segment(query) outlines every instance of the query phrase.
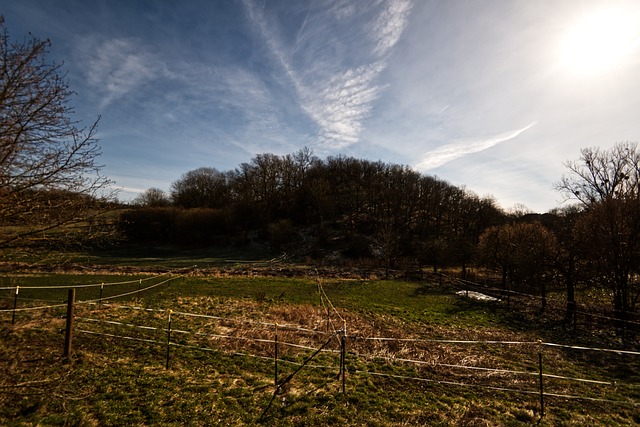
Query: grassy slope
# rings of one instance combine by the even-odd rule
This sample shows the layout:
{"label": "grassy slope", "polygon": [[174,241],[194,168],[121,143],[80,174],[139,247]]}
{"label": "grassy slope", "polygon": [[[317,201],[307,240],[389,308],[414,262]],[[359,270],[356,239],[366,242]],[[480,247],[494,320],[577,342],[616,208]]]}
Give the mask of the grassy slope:
{"label": "grassy slope", "polygon": [[[205,351],[179,347],[173,349],[170,370],[164,369],[164,346],[77,333],[74,356],[66,365],[60,357],[62,350],[63,309],[54,309],[45,315],[41,312],[20,313],[13,328],[8,315],[3,313],[0,335],[0,362],[4,374],[0,384],[0,424],[7,425],[278,425],[359,425],[390,426],[413,425],[525,425],[538,421],[538,396],[470,386],[454,386],[449,382],[535,390],[535,376],[518,381],[496,375],[384,361],[380,356],[389,355],[458,364],[536,371],[536,348],[520,347],[420,346],[399,344],[373,344],[352,338],[349,342],[347,394],[341,394],[335,370],[304,369],[260,418],[273,395],[273,362],[231,354],[242,349],[219,343],[219,351]],[[350,336],[374,336],[531,341],[541,338],[553,341],[553,331],[514,318],[495,305],[467,300],[442,287],[397,281],[323,279],[323,289],[346,321]],[[315,280],[254,277],[188,277],[150,291],[132,303],[141,306],[316,327],[326,321]],[[636,408],[601,402],[547,398],[547,414],[541,425],[614,425],[640,423]],[[603,380],[619,373],[622,381],[638,382],[638,359],[623,359],[624,372],[612,368],[620,359],[545,349],[545,361],[554,372]],[[3,285],[79,284],[122,281],[122,277],[41,274],[3,279]],[[598,396],[616,400],[629,398],[616,388],[575,384],[550,386],[548,392]],[[139,324],[150,321],[138,313],[79,306],[78,316],[95,317]],[[205,330],[209,325],[176,316],[174,328]],[[48,291],[40,297],[54,302],[65,299],[63,291]],[[105,295],[137,288],[137,283],[109,287]],[[287,360],[302,362],[306,354],[294,351],[282,355]],[[79,291],[79,299],[96,298],[97,288]],[[152,314],[153,325],[164,327],[165,313]],[[445,383],[400,379],[405,376],[436,379]],[[328,355],[314,362],[337,365]],[[282,364],[282,375],[293,372],[294,367]],[[365,372],[382,372],[392,376],[380,377]],[[640,397],[636,388],[631,397],[637,402]],[[127,276],[123,279],[139,279],[145,276]],[[371,358],[358,357],[354,354],[370,354]],[[131,333],[121,328],[112,331]],[[20,295],[28,298],[26,289]]]}

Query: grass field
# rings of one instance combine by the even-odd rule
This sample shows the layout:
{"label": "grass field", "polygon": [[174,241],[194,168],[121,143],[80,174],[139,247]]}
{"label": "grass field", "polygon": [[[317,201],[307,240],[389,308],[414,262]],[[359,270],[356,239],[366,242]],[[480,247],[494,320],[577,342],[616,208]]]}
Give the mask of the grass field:
{"label": "grass field", "polygon": [[[20,286],[18,308],[42,305],[55,306],[47,309],[16,312],[12,326],[14,289],[1,290],[0,364],[3,374],[0,383],[0,425],[226,425],[311,426],[340,425],[363,426],[456,425],[632,425],[640,423],[640,355],[540,346],[537,342],[604,347],[615,345],[615,338],[591,331],[574,333],[563,329],[554,321],[511,310],[500,304],[476,301],[458,295],[446,284],[392,280],[303,277],[288,278],[259,275],[199,275],[103,274],[12,273],[2,277],[1,288]],[[72,357],[63,359],[66,290],[56,286],[97,285],[76,288],[77,301],[94,300],[92,304],[77,304]],[[279,344],[279,382],[296,373],[275,394],[274,341],[277,323]],[[538,350],[544,357],[545,417],[540,414]],[[344,392],[340,368],[340,330],[347,325]],[[167,347],[169,318],[172,322],[171,345]],[[108,299],[141,288],[141,293]],[[325,351],[311,357],[325,343]]]}

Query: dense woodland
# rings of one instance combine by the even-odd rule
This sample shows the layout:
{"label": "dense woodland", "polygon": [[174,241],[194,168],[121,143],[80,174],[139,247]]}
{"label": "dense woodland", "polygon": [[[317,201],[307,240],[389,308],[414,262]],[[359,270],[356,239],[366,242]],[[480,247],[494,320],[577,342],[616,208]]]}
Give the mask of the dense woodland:
{"label": "dense woodland", "polygon": [[159,241],[189,245],[211,245],[244,244],[257,241],[268,243],[272,249],[315,258],[331,256],[352,259],[376,259],[386,267],[396,268],[401,261],[434,266],[455,264],[465,266],[472,261],[479,237],[486,228],[504,223],[507,217],[491,198],[483,198],[434,177],[421,175],[408,167],[341,156],[320,160],[308,150],[302,150],[292,155],[278,156],[264,153],[233,170],[224,173],[212,168],[201,168],[186,173],[171,186],[171,195],[166,195],[158,189],[150,189],[135,200],[137,207],[122,215],[122,230],[128,239],[139,241]]}

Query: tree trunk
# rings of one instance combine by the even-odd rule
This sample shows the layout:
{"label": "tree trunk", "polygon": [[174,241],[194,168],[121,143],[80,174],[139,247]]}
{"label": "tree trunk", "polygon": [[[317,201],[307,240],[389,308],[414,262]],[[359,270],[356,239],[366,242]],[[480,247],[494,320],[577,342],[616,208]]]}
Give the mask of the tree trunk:
{"label": "tree trunk", "polygon": [[540,286],[539,284],[541,301],[541,306],[539,315],[541,316],[544,314],[547,304],[546,287],[546,283],[544,278],[543,277],[540,281]]}
{"label": "tree trunk", "polygon": [[565,316],[565,323],[573,322],[574,326],[574,331],[576,326],[576,312],[575,289],[574,277],[575,263],[574,257],[570,256],[569,260],[569,264],[567,269],[564,273],[567,292],[567,302]]}
{"label": "tree trunk", "polygon": [[614,312],[616,335],[624,340],[626,335],[626,305],[624,299],[623,286],[619,283],[616,284],[616,289],[614,293]]}

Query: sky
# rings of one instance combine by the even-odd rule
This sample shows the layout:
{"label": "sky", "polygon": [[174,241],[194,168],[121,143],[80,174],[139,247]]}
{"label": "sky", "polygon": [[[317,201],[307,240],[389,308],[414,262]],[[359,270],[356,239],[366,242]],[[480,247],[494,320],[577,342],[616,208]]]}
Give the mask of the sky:
{"label": "sky", "polygon": [[76,93],[71,101],[75,118],[87,127],[100,115],[99,133],[103,171],[120,190],[119,199],[126,202],[152,186],[169,192],[171,184],[188,171],[205,166],[228,172],[262,153],[291,154],[307,146],[320,158],[340,155],[404,165],[483,196],[492,196],[506,210],[525,207],[543,213],[566,203],[554,186],[567,171],[564,163],[579,158],[582,147],[609,148],[619,141],[640,142],[640,5],[639,1],[553,0],[183,0],[3,0],[0,9],[11,38],[19,42],[28,32],[52,42],[49,60],[63,63],[71,87]]}

